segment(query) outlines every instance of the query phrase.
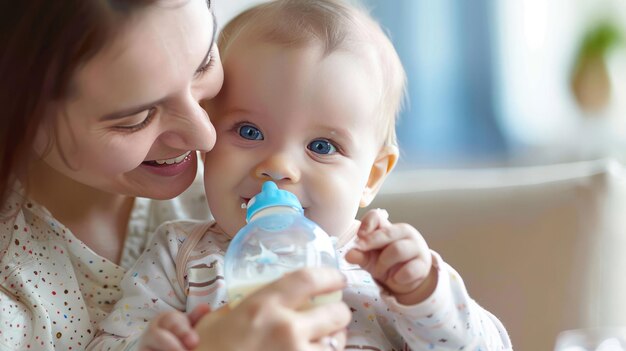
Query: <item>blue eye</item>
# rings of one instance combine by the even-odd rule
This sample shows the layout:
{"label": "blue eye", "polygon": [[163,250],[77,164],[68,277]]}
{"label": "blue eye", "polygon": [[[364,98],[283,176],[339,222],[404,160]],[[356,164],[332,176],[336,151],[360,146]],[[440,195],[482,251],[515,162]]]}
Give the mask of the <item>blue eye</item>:
{"label": "blue eye", "polygon": [[262,140],[264,139],[263,135],[260,130],[253,126],[249,125],[243,125],[241,126],[240,126],[238,131],[240,136],[244,138],[244,139],[253,140]]}
{"label": "blue eye", "polygon": [[318,154],[321,154],[326,155],[335,153],[337,150],[335,146],[329,141],[324,139],[318,139],[313,141],[306,147],[310,150]]}

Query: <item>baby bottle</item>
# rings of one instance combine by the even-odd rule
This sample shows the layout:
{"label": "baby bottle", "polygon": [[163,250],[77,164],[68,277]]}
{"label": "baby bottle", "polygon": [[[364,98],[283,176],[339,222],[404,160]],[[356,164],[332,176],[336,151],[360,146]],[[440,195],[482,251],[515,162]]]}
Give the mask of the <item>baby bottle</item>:
{"label": "baby bottle", "polygon": [[[249,201],[247,207],[246,225],[233,237],[226,253],[224,261],[224,276],[231,305],[235,305],[242,299],[264,285],[279,278],[285,273],[305,267],[321,267],[326,266],[336,268],[338,265],[333,243],[329,235],[316,224],[305,217],[303,209],[297,197],[288,191],[279,189],[273,181],[266,181],[262,187],[262,191]],[[319,296],[311,301],[312,305],[341,300],[341,291],[325,295]]]}

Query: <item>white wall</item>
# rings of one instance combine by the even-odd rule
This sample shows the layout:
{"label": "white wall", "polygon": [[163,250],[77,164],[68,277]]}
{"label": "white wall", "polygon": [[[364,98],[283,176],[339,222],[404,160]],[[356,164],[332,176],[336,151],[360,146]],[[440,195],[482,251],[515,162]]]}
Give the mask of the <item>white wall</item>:
{"label": "white wall", "polygon": [[[603,155],[617,147],[622,149],[626,128],[624,113],[622,72],[625,68],[623,52],[614,55],[618,64],[610,64],[613,92],[612,101],[606,110],[590,115],[580,110],[572,95],[570,88],[570,77],[575,55],[583,35],[590,27],[601,19],[612,20],[614,24],[625,26],[626,14],[626,2],[619,0],[521,0],[517,1],[494,1],[497,30],[493,34],[497,45],[496,60],[498,64],[496,85],[500,103],[498,107],[502,125],[511,143],[539,148],[544,153],[571,153],[574,158],[586,159],[594,155]],[[532,157],[546,157],[534,153]]]}

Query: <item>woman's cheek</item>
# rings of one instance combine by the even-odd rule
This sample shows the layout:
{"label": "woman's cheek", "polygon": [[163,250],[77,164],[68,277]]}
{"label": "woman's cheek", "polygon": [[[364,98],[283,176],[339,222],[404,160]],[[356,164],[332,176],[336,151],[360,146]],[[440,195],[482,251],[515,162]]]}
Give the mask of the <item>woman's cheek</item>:
{"label": "woman's cheek", "polygon": [[89,161],[89,168],[96,168],[100,170],[105,174],[114,174],[125,173],[133,170],[140,166],[145,159],[147,152],[136,147],[128,146],[126,147],[111,147],[95,150],[91,154],[92,156]]}

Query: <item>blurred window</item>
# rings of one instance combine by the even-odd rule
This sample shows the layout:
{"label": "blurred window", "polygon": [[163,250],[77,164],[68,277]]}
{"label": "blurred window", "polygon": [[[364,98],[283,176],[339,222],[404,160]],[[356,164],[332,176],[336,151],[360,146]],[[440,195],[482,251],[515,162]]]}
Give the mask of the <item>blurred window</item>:
{"label": "blurred window", "polygon": [[508,149],[496,116],[494,99],[493,24],[491,0],[458,1],[454,0],[363,0],[364,4],[388,31],[404,65],[408,78],[408,103],[400,118],[398,132],[402,152],[401,167],[419,167],[444,166],[498,161],[506,157]]}

